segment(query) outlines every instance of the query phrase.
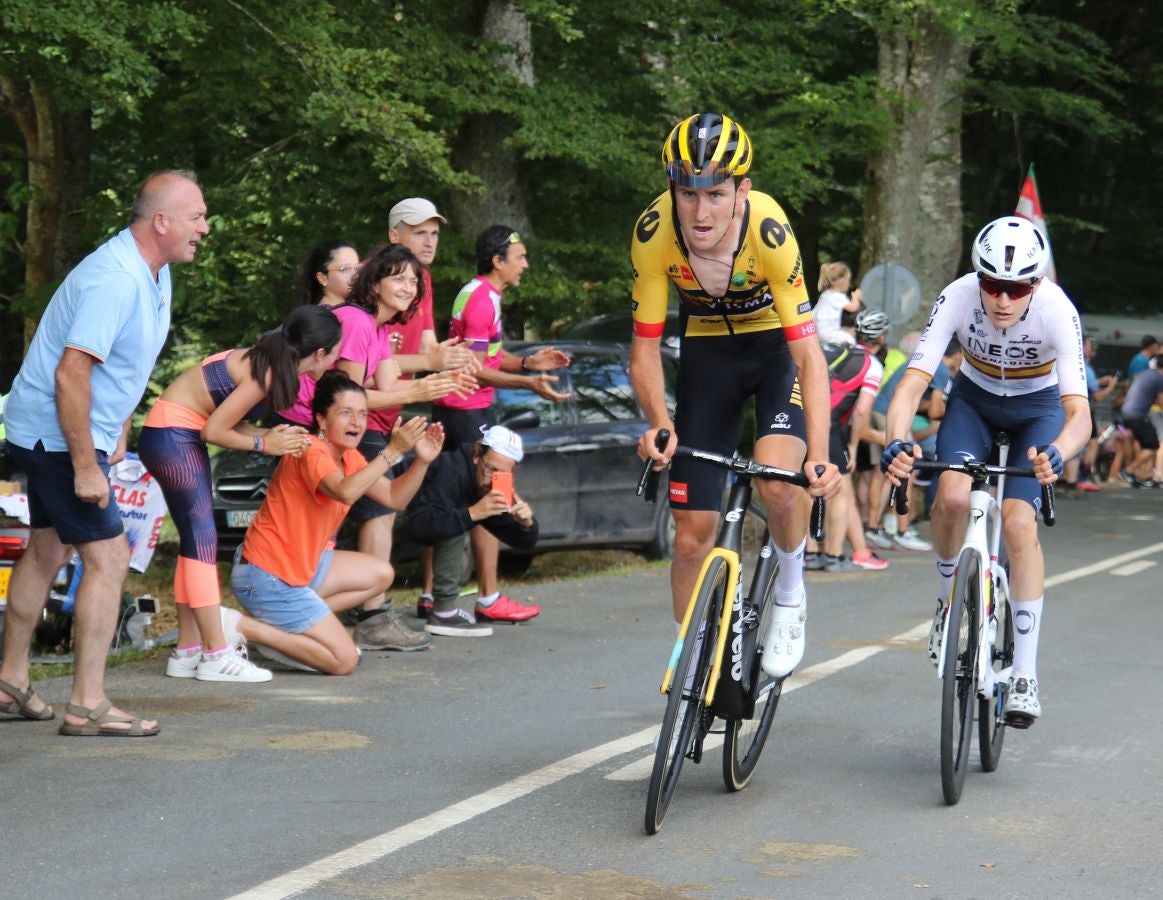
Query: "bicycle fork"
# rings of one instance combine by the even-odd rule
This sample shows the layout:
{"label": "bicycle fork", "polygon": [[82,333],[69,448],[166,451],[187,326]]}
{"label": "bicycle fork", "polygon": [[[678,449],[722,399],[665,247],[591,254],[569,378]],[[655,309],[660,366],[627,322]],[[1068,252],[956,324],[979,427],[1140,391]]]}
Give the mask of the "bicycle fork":
{"label": "bicycle fork", "polygon": [[716,642],[715,653],[704,704],[709,707],[713,700],[727,643],[733,604],[737,602],[740,589],[740,562],[738,553],[721,547],[714,547],[704,561],[697,578],[676,639],[659,692],[665,695],[672,687],[675,673],[686,637],[689,630],[698,593],[713,562],[720,558],[727,567],[727,581],[723,607],[720,613],[719,633]]}

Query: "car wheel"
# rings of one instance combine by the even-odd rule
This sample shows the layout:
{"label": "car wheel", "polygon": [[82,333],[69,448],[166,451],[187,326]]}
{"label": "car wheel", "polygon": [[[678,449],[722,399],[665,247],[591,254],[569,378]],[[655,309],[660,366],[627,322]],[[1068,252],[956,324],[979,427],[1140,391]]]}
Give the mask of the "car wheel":
{"label": "car wheel", "polygon": [[654,529],[654,537],[643,549],[644,554],[650,559],[663,559],[671,557],[673,552],[675,533],[675,523],[667,502],[660,500],[656,502],[656,511]]}

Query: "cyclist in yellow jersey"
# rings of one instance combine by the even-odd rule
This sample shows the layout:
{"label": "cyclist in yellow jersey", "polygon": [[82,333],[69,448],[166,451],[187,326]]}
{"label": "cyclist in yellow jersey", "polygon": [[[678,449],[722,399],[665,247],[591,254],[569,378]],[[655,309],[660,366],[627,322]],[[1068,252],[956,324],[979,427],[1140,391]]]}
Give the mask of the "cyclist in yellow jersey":
{"label": "cyclist in yellow jersey", "polygon": [[[639,441],[639,455],[669,466],[677,443],[728,455],[738,447],[747,399],[756,398],[756,458],[760,463],[806,472],[813,496],[831,496],[840,486],[840,473],[828,458],[830,411],[827,367],[816,338],[797,242],[784,212],[770,196],[751,190],[752,145],[742,126],[723,115],[707,113],[688,117],[671,131],[662,154],[670,185],[639,217],[632,240],[634,279],[631,379],[650,426]],[[758,481],[780,562],[774,620],[764,641],[763,666],[775,678],[790,673],[802,658],[805,640],[806,602],[802,572],[810,505],[808,492],[782,482]],[[726,473],[689,459],[675,459],[669,475],[669,499],[677,527],[671,581],[675,620],[681,622],[704,558],[713,546]],[[671,282],[679,291],[681,347],[676,413],[673,421],[666,405],[660,344]],[[653,444],[659,428],[671,431],[670,442],[661,454]]]}

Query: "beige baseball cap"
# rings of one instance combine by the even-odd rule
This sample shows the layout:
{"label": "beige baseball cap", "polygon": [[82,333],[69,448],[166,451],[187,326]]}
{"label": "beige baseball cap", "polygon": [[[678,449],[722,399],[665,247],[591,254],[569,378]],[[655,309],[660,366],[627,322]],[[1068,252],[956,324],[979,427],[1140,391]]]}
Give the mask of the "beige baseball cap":
{"label": "beige baseball cap", "polygon": [[447,220],[438,211],[432,202],[424,198],[415,197],[401,200],[390,209],[387,226],[392,230],[402,223],[413,226],[419,225],[432,219],[437,219],[446,224]]}

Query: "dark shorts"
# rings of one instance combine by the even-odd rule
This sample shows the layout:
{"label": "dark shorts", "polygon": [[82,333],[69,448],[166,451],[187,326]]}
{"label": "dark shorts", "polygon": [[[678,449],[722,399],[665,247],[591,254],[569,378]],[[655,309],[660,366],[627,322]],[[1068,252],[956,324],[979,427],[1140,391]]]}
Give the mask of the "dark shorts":
{"label": "dark shorts", "polygon": [[475,409],[458,409],[433,404],[432,421],[443,425],[445,433],[443,452],[452,452],[457,450],[461,444],[479,442],[483,436],[481,428],[489,424],[489,408]]}
{"label": "dark shorts", "polygon": [[849,463],[848,446],[851,436],[850,425],[833,423],[831,427],[829,438],[829,461],[839,469],[842,475],[847,472]]}
{"label": "dark shorts", "polygon": [[[937,458],[942,461],[989,460],[996,431],[1006,431],[1011,441],[1007,465],[1027,469],[1033,467],[1026,455],[1029,448],[1048,444],[1059,435],[1065,420],[1058,387],[1054,386],[1026,395],[1003,397],[990,393],[959,374],[955,379],[938,435]],[[1006,478],[1004,499],[1022,499],[1038,510],[1041,506],[1041,489],[1037,479],[1024,477]]]}
{"label": "dark shorts", "polygon": [[[351,507],[347,517],[352,521],[361,524],[368,521],[385,516],[394,514],[396,510],[386,507],[365,495],[359,498]],[[383,432],[367,429],[358,447],[365,460],[372,461],[388,444],[389,438]],[[390,468],[386,474],[389,478],[393,477]]]}
{"label": "dark shorts", "polygon": [[[40,441],[32,451],[9,442],[6,448],[13,465],[26,475],[31,528],[53,528],[63,544],[80,544],[113,538],[125,533],[120,513],[111,486],[106,507],[102,508],[95,503],[82,502],[76,495],[74,488],[75,472],[68,452],[48,452]],[[105,451],[96,451],[97,462],[107,478],[110,471]]]}
{"label": "dark shorts", "polygon": [[1124,423],[1144,450],[1156,450],[1160,446],[1158,434],[1150,417],[1145,416],[1123,418]]}
{"label": "dark shorts", "polygon": [[[682,445],[728,456],[738,448],[748,398],[755,397],[756,440],[771,435],[792,436],[804,441],[806,431],[800,391],[793,362],[782,330],[683,340],[679,369],[675,428]],[[686,458],[675,458],[669,473],[670,504],[673,508],[693,510],[718,510],[722,504],[726,472],[710,465]]]}

